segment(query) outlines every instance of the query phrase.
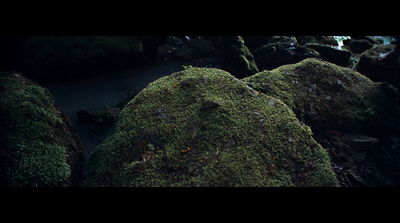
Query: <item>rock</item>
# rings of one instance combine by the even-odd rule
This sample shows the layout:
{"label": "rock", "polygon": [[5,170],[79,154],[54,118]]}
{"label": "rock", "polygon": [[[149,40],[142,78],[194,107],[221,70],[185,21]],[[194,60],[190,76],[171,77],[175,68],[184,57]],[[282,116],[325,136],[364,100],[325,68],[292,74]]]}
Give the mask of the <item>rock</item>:
{"label": "rock", "polygon": [[253,56],[247,47],[245,46],[243,38],[239,36],[220,36],[219,39],[219,52],[221,59],[221,68],[227,71],[236,77],[241,78],[253,75],[259,71],[254,60]]}
{"label": "rock", "polygon": [[319,52],[321,59],[325,60],[326,61],[331,62],[340,66],[347,66],[349,62],[349,60],[352,54],[351,51],[344,49],[339,49],[330,45],[314,43],[308,43],[304,45],[307,46],[305,47],[311,48]]}
{"label": "rock", "polygon": [[211,60],[208,58],[215,56],[217,52],[216,53],[217,50],[214,44],[214,42],[206,38],[202,38],[200,39],[196,39],[184,45],[180,44],[183,46],[178,47],[172,51],[172,55],[176,58],[180,60],[187,61],[191,61],[195,60],[200,61],[206,60],[207,61]]}
{"label": "rock", "polygon": [[[120,114],[115,129],[95,150],[90,157],[87,178],[84,185],[91,186],[337,186],[337,182],[325,150],[313,140],[310,128],[298,121],[291,110],[279,100],[257,92],[225,71],[217,69],[192,67],[159,79],[151,83],[126,105]],[[170,119],[162,118],[163,114]]]}
{"label": "rock", "polygon": [[396,45],[378,45],[368,50],[361,54],[360,59],[356,67],[356,70],[361,73],[368,77],[373,81],[380,82],[384,81],[389,83],[397,88],[400,88],[400,58],[399,56],[392,58],[387,61],[379,61],[377,60],[380,54],[386,53],[394,49]]}
{"label": "rock", "polygon": [[82,122],[91,123],[115,123],[116,120],[120,111],[120,109],[116,107],[114,107],[106,106],[106,107],[99,109],[81,109],[77,112],[78,120]]}
{"label": "rock", "polygon": [[332,37],[326,36],[296,36],[296,38],[297,42],[301,45],[304,45],[308,43],[314,43],[325,44],[334,46],[338,46],[338,44],[336,40]]}
{"label": "rock", "polygon": [[[344,134],[340,136],[333,134],[334,131],[331,130],[325,131],[316,132],[314,137],[329,153],[332,166],[342,187],[354,187],[399,186],[400,184],[400,156],[398,144],[392,142],[389,146],[382,140],[367,136],[358,134]],[[390,147],[393,145],[396,149]]]}
{"label": "rock", "polygon": [[252,53],[254,49],[261,47],[264,45],[268,44],[269,40],[272,37],[270,36],[242,36],[242,37],[244,40],[245,44],[249,49]]}
{"label": "rock", "polygon": [[369,40],[363,39],[359,40],[351,39],[342,40],[345,47],[349,47],[347,48],[354,53],[359,54],[373,47],[373,44],[368,41]]}
{"label": "rock", "polygon": [[296,38],[292,36],[271,36],[269,39],[269,40],[268,44],[279,43],[286,43],[292,45],[296,45],[298,44]]}
{"label": "rock", "polygon": [[264,71],[242,80],[253,88],[266,94],[281,100],[292,109],[300,120],[311,126],[314,131],[331,129],[353,133],[364,134],[374,136],[378,136],[388,134],[392,131],[399,131],[399,119],[400,109],[398,105],[399,94],[397,90],[385,83],[375,83],[363,75],[355,71],[348,68],[341,67],[331,63],[316,59],[310,58],[302,61],[296,64],[285,65],[270,71]]}
{"label": "rock", "polygon": [[363,135],[357,134],[346,134],[341,137],[341,138],[344,142],[350,145],[353,149],[362,150],[369,150],[376,145],[379,141],[378,139],[371,137]]}
{"label": "rock", "polygon": [[271,43],[264,46],[253,51],[254,58],[256,63],[260,70],[268,70],[276,68],[282,65],[300,62],[301,60],[312,57],[316,58],[320,57],[319,53],[312,49],[302,46],[300,46],[295,43],[281,43]]}
{"label": "rock", "polygon": [[81,143],[68,118],[63,114],[55,103],[51,95],[47,89],[41,87],[18,73],[0,73],[0,182],[0,186],[25,187],[77,186],[80,180],[80,175],[81,163],[84,159]]}

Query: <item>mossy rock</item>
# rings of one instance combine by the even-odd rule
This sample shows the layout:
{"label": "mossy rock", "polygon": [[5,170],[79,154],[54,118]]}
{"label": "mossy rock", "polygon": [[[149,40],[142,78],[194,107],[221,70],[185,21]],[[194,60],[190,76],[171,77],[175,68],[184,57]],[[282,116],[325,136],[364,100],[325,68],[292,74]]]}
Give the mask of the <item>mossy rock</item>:
{"label": "mossy rock", "polygon": [[394,57],[386,61],[377,61],[380,54],[388,53],[395,48],[395,45],[379,45],[367,50],[361,54],[360,59],[357,65],[357,71],[365,75],[374,81],[384,81],[400,89],[400,57]]}
{"label": "mossy rock", "polygon": [[114,130],[92,153],[89,161],[88,174],[85,185],[90,186],[338,186],[326,151],[313,139],[310,128],[298,121],[292,111],[279,100],[255,91],[242,82],[223,70],[207,68],[190,68],[159,79],[151,83],[124,107]]}
{"label": "mossy rock", "polygon": [[342,67],[336,65],[322,60],[309,58],[295,64],[285,65],[270,71],[264,71],[250,77],[243,79],[243,81],[255,89],[283,101],[296,113],[298,118],[307,124],[312,126],[314,130],[333,129],[349,132],[369,134],[375,135],[382,134],[399,129],[399,107],[397,103],[399,96],[398,91],[392,86],[385,83],[375,83],[363,75],[351,69]]}
{"label": "mossy rock", "polygon": [[240,36],[221,36],[218,41],[219,45],[219,49],[221,58],[221,64],[222,62],[221,68],[229,72],[236,77],[240,78],[247,77],[259,72],[253,56],[250,51],[245,44],[244,39]]}
{"label": "mossy rock", "polygon": [[48,90],[25,78],[21,74],[15,73],[0,73],[0,186],[9,186],[14,187],[27,186],[31,187],[38,186],[75,186],[79,184],[80,163],[84,158],[78,135],[73,129],[68,119],[58,108]]}

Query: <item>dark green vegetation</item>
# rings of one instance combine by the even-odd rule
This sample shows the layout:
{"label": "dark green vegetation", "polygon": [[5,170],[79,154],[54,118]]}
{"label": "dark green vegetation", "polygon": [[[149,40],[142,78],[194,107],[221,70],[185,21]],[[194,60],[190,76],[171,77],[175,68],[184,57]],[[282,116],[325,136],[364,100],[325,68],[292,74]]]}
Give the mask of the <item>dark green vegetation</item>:
{"label": "dark green vegetation", "polygon": [[270,71],[264,71],[243,80],[253,88],[273,97],[280,99],[284,102],[296,113],[300,120],[319,129],[336,129],[345,130],[349,132],[373,133],[377,134],[384,130],[389,131],[399,129],[399,108],[396,101],[399,96],[397,90],[390,85],[383,83],[375,83],[366,77],[355,71],[348,68],[341,67],[328,62],[315,59],[306,59],[299,63],[289,65],[285,65]]}
{"label": "dark green vegetation", "polygon": [[83,159],[82,149],[77,134],[73,131],[68,118],[61,113],[47,89],[41,87],[17,73],[0,73],[0,182],[0,186],[72,186],[77,185],[79,179],[80,163]]}
{"label": "dark green vegetation", "polygon": [[86,186],[338,186],[336,179],[332,171],[327,153],[313,138],[310,128],[298,121],[292,111],[279,100],[257,92],[225,71],[214,69],[188,67],[184,70],[159,79],[151,83],[126,105],[121,112],[114,131],[110,135],[92,154],[89,161],[88,175],[86,182]]}

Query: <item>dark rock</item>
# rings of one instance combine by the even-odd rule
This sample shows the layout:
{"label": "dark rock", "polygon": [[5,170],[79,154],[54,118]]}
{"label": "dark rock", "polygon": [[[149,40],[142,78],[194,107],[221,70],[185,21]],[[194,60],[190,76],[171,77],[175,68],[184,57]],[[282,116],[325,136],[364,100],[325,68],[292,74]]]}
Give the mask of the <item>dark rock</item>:
{"label": "dark rock", "polygon": [[77,113],[77,114],[79,121],[89,123],[115,123],[116,120],[119,113],[120,109],[115,107],[106,106],[106,107],[99,109],[80,109]]}
{"label": "dark rock", "polygon": [[269,40],[268,44],[279,43],[286,43],[292,45],[296,45],[298,44],[296,38],[292,36],[271,36]]}
{"label": "dark rock", "polygon": [[309,43],[305,44],[306,47],[311,48],[319,52],[321,59],[334,63],[340,66],[347,66],[349,62],[349,60],[352,54],[351,51],[343,49],[339,49],[330,45],[321,44],[315,43]]}
{"label": "dark rock", "polygon": [[242,36],[245,42],[245,45],[249,48],[252,53],[254,49],[261,47],[264,45],[268,44],[269,40],[272,37],[270,36]]}
{"label": "dark rock", "polygon": [[208,58],[215,56],[217,50],[215,46],[214,42],[206,38],[202,38],[200,39],[196,39],[188,43],[183,45],[183,43],[178,47],[173,50],[171,52],[174,57],[180,60],[187,61],[191,61],[196,60],[200,61],[207,60],[205,61],[211,60]]}
{"label": "dark rock", "polygon": [[[337,131],[330,130],[328,131],[324,131],[316,132],[314,137],[329,153],[333,169],[334,169],[341,186],[346,187],[363,187],[386,186],[396,186],[400,185],[400,155],[398,145],[393,139],[389,145],[384,142],[382,142],[375,138],[358,134],[344,134],[340,136],[333,134]],[[396,149],[391,149],[392,146],[397,147]]]}
{"label": "dark rock", "polygon": [[342,40],[345,47],[349,47],[347,48],[354,53],[359,54],[373,47],[373,44],[369,42],[370,41],[364,39],[360,40],[351,39]]}
{"label": "dark rock", "polygon": [[399,89],[400,87],[400,56],[396,56],[386,61],[378,61],[379,56],[385,53],[389,52],[395,48],[395,45],[379,45],[368,50],[361,54],[360,59],[356,67],[357,71],[363,74],[368,77],[372,80],[377,82],[381,82],[385,81]]}
{"label": "dark rock", "polygon": [[332,37],[326,36],[296,36],[296,38],[297,42],[301,45],[304,45],[308,43],[317,43],[330,45],[334,46],[338,46],[338,44],[336,40]]}
{"label": "dark rock", "polygon": [[378,139],[371,137],[363,135],[357,134],[346,134],[341,137],[341,138],[344,142],[350,145],[353,149],[362,150],[369,150],[373,148],[379,141]]}
{"label": "dark rock", "polygon": [[223,36],[219,38],[219,52],[221,59],[221,68],[227,71],[233,75],[238,78],[242,78],[253,75],[259,71],[254,60],[254,57],[245,44],[243,38],[239,36]]}
{"label": "dark rock", "polygon": [[276,68],[282,65],[300,62],[300,61],[304,59],[313,57],[314,58],[318,58],[320,57],[319,53],[312,49],[302,46],[296,45],[298,44],[291,42],[293,43],[275,43],[264,45],[264,46],[253,51],[253,53],[256,63],[260,70],[267,70]]}

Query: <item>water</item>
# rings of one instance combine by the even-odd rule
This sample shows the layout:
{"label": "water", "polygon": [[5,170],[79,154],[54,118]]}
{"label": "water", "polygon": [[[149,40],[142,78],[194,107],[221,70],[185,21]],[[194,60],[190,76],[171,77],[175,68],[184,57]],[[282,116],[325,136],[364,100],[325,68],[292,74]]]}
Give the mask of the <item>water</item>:
{"label": "water", "polygon": [[68,117],[78,133],[80,137],[86,159],[85,167],[91,152],[104,140],[113,125],[99,127],[92,124],[86,124],[78,121],[77,111],[83,108],[102,108],[106,106],[114,106],[126,99],[132,89],[136,89],[140,90],[144,88],[150,83],[162,77],[184,69],[182,65],[191,65],[204,68],[204,64],[193,62],[186,63],[175,61],[170,61],[160,64],[141,67],[117,73],[107,73],[100,75],[94,75],[90,78],[77,78],[71,81],[47,82],[39,82],[40,85],[49,89],[59,107]]}

